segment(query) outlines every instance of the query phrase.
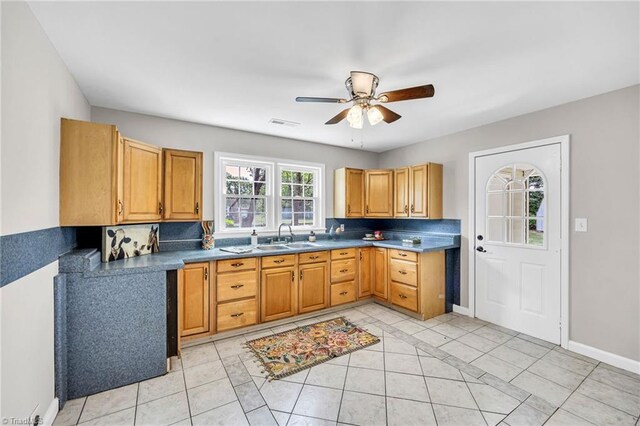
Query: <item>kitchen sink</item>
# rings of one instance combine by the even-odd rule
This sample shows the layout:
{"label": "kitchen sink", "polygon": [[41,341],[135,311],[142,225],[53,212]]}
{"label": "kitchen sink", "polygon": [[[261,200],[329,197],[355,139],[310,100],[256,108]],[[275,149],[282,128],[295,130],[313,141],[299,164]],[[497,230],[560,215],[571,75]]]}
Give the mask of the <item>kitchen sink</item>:
{"label": "kitchen sink", "polygon": [[256,249],[264,251],[268,251],[285,250],[289,249],[289,247],[284,245],[261,245],[256,247]]}
{"label": "kitchen sink", "polygon": [[291,244],[287,244],[286,246],[293,249],[297,249],[306,248],[317,247],[317,245],[316,244],[304,243],[289,243]]}

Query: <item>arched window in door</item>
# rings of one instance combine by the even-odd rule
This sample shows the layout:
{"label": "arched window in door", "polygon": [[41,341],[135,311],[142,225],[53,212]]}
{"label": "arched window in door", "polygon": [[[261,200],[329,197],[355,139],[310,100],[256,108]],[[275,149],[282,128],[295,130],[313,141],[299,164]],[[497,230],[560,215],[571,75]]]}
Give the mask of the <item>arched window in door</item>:
{"label": "arched window in door", "polygon": [[487,199],[486,206],[486,241],[511,245],[545,247],[545,200],[544,196],[545,184],[542,174],[533,166],[529,164],[512,164],[501,168],[492,175],[487,183],[486,192]]}

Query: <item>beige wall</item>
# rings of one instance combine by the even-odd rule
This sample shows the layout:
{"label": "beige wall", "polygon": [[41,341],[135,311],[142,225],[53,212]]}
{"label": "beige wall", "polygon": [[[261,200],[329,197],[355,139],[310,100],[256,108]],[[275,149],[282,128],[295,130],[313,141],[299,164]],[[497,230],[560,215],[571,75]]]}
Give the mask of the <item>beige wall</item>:
{"label": "beige wall", "polygon": [[[59,226],[58,213],[59,125],[61,116],[90,119],[90,106],[25,2],[1,2],[2,79],[1,184],[1,234],[5,235]],[[1,379],[0,417],[25,418],[31,414],[43,416],[52,405],[54,394],[53,278],[57,273],[58,262],[56,261],[0,289],[0,373]]]}
{"label": "beige wall", "polygon": [[[506,120],[382,153],[379,157],[379,167],[392,167],[429,161],[444,163],[444,217],[461,219],[463,239],[461,282],[462,306],[468,306],[467,246],[469,237],[468,214],[468,153],[475,151],[567,134],[571,135],[570,234],[570,339],[577,342],[635,360],[640,360],[640,226],[640,105],[640,85],[631,87]],[[587,233],[573,233],[574,217],[586,217],[589,221]]]}
{"label": "beige wall", "polygon": [[323,163],[326,167],[325,186],[325,209],[327,217],[333,217],[333,170],[346,166],[366,168],[373,168],[377,166],[378,154],[370,152],[271,136],[151,116],[108,109],[93,107],[91,117],[93,121],[115,124],[124,135],[136,139],[164,147],[200,151],[204,152],[203,182],[203,218],[213,220],[214,192],[213,186],[214,178],[214,151]]}

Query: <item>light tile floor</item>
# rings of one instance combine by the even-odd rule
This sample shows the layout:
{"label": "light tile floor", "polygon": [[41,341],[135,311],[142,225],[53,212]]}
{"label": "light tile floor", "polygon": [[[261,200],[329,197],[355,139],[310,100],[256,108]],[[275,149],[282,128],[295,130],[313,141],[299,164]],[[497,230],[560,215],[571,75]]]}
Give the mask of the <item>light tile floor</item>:
{"label": "light tile floor", "polygon": [[[55,425],[225,425],[325,425],[346,424],[369,425],[574,425],[638,425],[640,413],[640,376],[563,349],[555,345],[491,324],[450,313],[422,322],[373,303],[259,332],[184,349],[182,359],[172,359],[172,370],[164,376],[68,402],[55,420]],[[266,382],[260,367],[241,345],[244,341],[342,315],[381,338],[379,344],[330,361],[281,380]]]}

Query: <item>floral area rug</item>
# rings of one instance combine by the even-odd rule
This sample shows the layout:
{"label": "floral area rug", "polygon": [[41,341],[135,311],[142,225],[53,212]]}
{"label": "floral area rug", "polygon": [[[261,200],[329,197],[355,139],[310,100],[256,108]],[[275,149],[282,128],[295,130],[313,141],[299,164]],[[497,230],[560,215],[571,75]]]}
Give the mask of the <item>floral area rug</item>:
{"label": "floral area rug", "polygon": [[375,344],[381,342],[379,338],[358,327],[344,318],[342,317],[304,326],[277,334],[260,338],[247,342],[246,346],[255,354],[264,368],[269,380],[278,379],[291,375],[329,360]]}

